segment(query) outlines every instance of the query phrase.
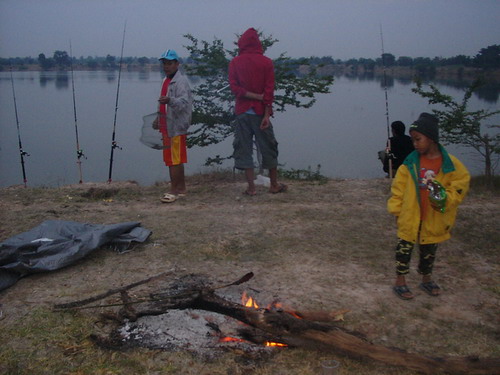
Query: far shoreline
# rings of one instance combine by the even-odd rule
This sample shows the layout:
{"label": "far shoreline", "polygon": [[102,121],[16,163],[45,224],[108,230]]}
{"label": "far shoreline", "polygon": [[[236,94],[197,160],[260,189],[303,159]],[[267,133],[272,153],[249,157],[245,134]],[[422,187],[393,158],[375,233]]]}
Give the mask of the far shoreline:
{"label": "far shoreline", "polygon": [[[390,77],[404,79],[412,79],[420,75],[420,73],[417,68],[396,66],[390,67],[385,67],[377,66],[372,69],[365,69],[362,65],[334,64],[327,64],[322,66],[314,67],[319,75],[348,76],[366,76],[381,77],[385,74]],[[483,77],[488,83],[500,83],[500,69],[484,70],[486,69],[478,68],[459,66],[446,66],[444,67],[436,67],[434,73],[424,75],[424,79],[449,79],[463,81],[471,81],[479,77]],[[12,72],[19,72],[27,71],[34,72],[70,72],[71,68],[67,67],[63,68],[56,67],[48,69],[42,69],[39,64],[32,64],[30,65],[16,65],[12,66]],[[157,72],[161,73],[161,67],[157,64],[122,64],[122,70],[133,72],[142,72],[144,73]],[[119,66],[112,68],[91,68],[81,65],[73,65],[73,71],[107,71],[111,72],[119,70]],[[296,70],[301,74],[306,74],[311,70],[311,65],[299,65]],[[4,69],[0,71],[6,72],[10,69]]]}

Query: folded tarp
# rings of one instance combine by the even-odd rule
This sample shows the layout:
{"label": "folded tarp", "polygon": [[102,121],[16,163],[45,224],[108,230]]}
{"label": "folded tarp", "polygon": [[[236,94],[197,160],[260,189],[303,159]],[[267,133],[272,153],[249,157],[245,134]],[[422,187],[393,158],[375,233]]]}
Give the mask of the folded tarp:
{"label": "folded tarp", "polygon": [[132,242],[145,242],[152,232],[141,227],[139,222],[132,222],[104,225],[99,225],[66,221],[49,220],[30,230],[12,237],[0,243],[0,290],[6,289],[16,283],[20,278],[32,273],[52,271],[69,265],[86,256],[95,249],[105,245],[114,247],[117,251],[123,251],[129,248]]}

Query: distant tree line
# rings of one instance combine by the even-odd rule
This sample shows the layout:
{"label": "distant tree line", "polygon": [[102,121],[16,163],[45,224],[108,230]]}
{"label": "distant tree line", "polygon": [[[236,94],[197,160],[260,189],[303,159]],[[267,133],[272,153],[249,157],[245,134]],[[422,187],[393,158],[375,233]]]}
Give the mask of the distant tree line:
{"label": "distant tree line", "polygon": [[[432,59],[427,57],[421,57],[413,58],[406,56],[401,56],[397,58],[392,53],[384,53],[379,59],[368,59],[364,58],[356,59],[350,59],[341,63],[355,67],[363,66],[364,70],[370,71],[379,66],[390,67],[403,67],[412,68],[420,73],[433,73],[439,67],[449,67],[454,66],[467,67],[488,70],[500,69],[500,45],[492,45],[482,49],[473,57],[462,55],[458,55],[450,58],[436,57]],[[324,63],[323,59],[320,63]]]}
{"label": "distant tree line", "polygon": [[[397,57],[390,53],[385,53],[378,59],[366,58],[352,58],[347,60],[335,59],[331,56],[307,58],[307,64],[315,66],[327,66],[336,65],[349,66],[355,69],[362,68],[366,71],[370,71],[378,67],[403,67],[412,68],[422,73],[429,73],[439,67],[454,66],[470,67],[488,70],[500,69],[500,45],[491,45],[480,50],[474,57],[459,55],[450,58],[436,57],[432,58],[426,57],[420,57],[414,58],[406,56]],[[12,66],[19,70],[28,69],[28,66],[38,65],[42,70],[69,69],[72,62],[75,69],[104,70],[113,70],[119,67],[119,58],[109,55],[105,57],[96,57],[90,56],[71,59],[67,52],[56,50],[52,57],[47,57],[44,53],[40,53],[37,58],[28,57],[0,58],[0,70],[5,70]],[[143,67],[150,65],[159,65],[157,57],[144,57],[124,57],[122,62],[128,66]],[[305,59],[299,58],[290,60],[299,67]],[[186,64],[195,64],[194,60],[188,57],[182,60]]]}
{"label": "distant tree line", "polygon": [[[108,54],[106,57],[98,57],[92,56],[84,57],[82,56],[78,58],[74,57],[71,59],[70,55],[65,51],[56,50],[52,57],[47,57],[44,53],[40,53],[37,58],[28,57],[0,58],[0,70],[5,70],[12,66],[19,70],[26,70],[29,66],[38,65],[41,70],[55,70],[59,69],[66,70],[70,68],[72,63],[75,69],[104,70],[116,70],[119,66],[120,58]],[[158,64],[158,58],[138,57],[123,57],[123,64],[141,67],[151,64]]]}
{"label": "distant tree line", "polygon": [[334,59],[330,56],[322,57],[311,57],[311,62],[317,65],[328,65],[332,64],[353,65],[351,66],[361,65],[368,69],[372,69],[377,66],[384,66],[391,67],[395,66],[408,67],[416,67],[420,65],[437,67],[444,66],[454,66],[459,65],[467,67],[474,67],[486,69],[496,69],[500,68],[500,45],[492,45],[481,49],[477,55],[473,57],[462,55],[458,55],[450,58],[436,57],[432,59],[428,57],[420,57],[414,58],[406,56],[401,56],[397,58],[392,53],[384,53],[381,57],[376,59],[364,58],[357,59],[353,58],[346,60]]}

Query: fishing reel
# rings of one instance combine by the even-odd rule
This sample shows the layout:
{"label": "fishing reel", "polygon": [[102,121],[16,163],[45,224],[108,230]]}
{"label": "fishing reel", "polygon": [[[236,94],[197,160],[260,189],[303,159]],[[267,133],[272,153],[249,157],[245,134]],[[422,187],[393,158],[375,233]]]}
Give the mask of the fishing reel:
{"label": "fishing reel", "polygon": [[87,158],[84,154],[82,149],[78,149],[77,152],[77,159],[79,160],[83,157],[84,159],[88,159]]}
{"label": "fishing reel", "polygon": [[122,150],[122,147],[118,146],[117,142],[116,141],[112,141],[112,149],[116,149],[116,148],[120,150]]}

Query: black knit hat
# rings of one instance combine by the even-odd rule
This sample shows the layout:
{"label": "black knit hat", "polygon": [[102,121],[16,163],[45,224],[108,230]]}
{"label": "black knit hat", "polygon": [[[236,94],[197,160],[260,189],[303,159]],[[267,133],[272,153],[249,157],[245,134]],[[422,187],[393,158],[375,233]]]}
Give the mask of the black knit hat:
{"label": "black knit hat", "polygon": [[425,112],[420,114],[419,118],[411,125],[409,131],[416,131],[426,136],[437,143],[439,142],[439,136],[438,119],[433,115]]}

